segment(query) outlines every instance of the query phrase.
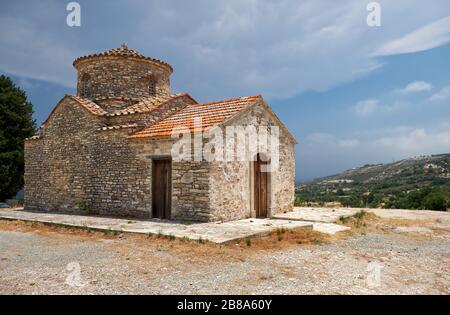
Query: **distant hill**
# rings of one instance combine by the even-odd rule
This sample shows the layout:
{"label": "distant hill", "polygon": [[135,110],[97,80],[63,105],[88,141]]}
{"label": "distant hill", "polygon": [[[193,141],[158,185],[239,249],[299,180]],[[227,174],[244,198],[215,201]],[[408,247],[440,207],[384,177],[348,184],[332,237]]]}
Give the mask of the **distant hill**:
{"label": "distant hill", "polygon": [[351,169],[336,175],[320,178],[307,183],[299,184],[296,188],[296,203],[303,205],[309,203],[315,203],[338,202],[345,206],[364,207],[374,207],[420,209],[445,210],[450,207],[450,154],[413,157],[392,163],[386,164],[366,165],[362,167]]}

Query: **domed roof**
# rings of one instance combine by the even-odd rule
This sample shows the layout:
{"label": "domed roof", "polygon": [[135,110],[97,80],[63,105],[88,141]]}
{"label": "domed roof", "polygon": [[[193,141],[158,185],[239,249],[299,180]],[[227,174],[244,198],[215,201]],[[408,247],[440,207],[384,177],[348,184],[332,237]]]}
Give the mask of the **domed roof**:
{"label": "domed roof", "polygon": [[88,59],[102,57],[114,56],[118,57],[133,58],[145,60],[157,63],[168,69],[171,74],[173,72],[173,68],[167,63],[163,61],[149,57],[143,55],[135,50],[131,49],[124,43],[120,47],[109,50],[101,53],[93,54],[88,55],[79,57],[73,61],[73,66],[75,67],[81,61]]}

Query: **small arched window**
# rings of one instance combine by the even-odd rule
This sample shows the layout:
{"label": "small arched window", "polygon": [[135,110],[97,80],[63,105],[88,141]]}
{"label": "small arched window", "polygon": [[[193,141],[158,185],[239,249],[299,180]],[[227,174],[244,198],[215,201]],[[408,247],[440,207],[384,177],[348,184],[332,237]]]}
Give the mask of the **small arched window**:
{"label": "small arched window", "polygon": [[151,75],[148,79],[147,83],[148,85],[148,92],[150,96],[152,96],[156,94],[156,81],[154,77],[152,76]]}
{"label": "small arched window", "polygon": [[80,96],[85,97],[89,97],[91,92],[90,90],[91,84],[90,80],[91,78],[89,74],[83,74],[80,81]]}

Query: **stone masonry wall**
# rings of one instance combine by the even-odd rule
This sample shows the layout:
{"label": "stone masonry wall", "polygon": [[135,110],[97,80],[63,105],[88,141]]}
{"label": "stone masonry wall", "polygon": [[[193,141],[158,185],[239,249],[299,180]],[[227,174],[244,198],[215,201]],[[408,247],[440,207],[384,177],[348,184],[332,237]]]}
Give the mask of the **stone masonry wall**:
{"label": "stone masonry wall", "polygon": [[155,95],[170,95],[170,83],[169,78],[170,74],[167,69],[149,61],[129,58],[109,56],[89,59],[80,62],[76,65],[78,70],[77,95],[83,97],[91,99],[110,98],[133,98],[138,99],[152,96],[150,93],[149,84],[152,79],[155,83]]}
{"label": "stone masonry wall", "polygon": [[[194,221],[202,221],[204,222],[212,220],[209,208],[210,201],[209,196],[209,172],[210,164],[203,161],[178,161],[172,160],[172,209],[171,214],[173,220]],[[150,170],[152,166],[152,158],[168,157],[171,156],[171,151],[173,143],[173,139],[158,139],[144,138],[142,139],[134,139],[130,140],[130,146],[138,157],[147,164]],[[151,186],[151,171],[148,174]]]}
{"label": "stone masonry wall", "polygon": [[93,147],[92,134],[101,125],[101,121],[95,118],[71,99],[65,98],[47,122],[40,139],[25,141],[25,205],[27,209],[47,211],[85,212],[85,203],[87,196],[87,191],[91,178],[89,172],[90,162],[90,153]]}
{"label": "stone masonry wall", "polygon": [[151,218],[151,164],[144,160],[139,159],[129,145],[128,136],[128,129],[121,129],[117,130],[104,130],[96,132],[96,144],[91,153],[92,157],[92,163],[89,170],[89,175],[91,179],[86,200],[87,207],[91,213],[106,215],[147,218]]}
{"label": "stone masonry wall", "polygon": [[[210,185],[211,213],[216,220],[231,220],[247,218],[256,216],[253,204],[253,166],[251,161],[235,161],[231,162],[223,161],[214,161],[211,166]],[[289,211],[293,209],[295,183],[295,160],[294,145],[288,137],[285,131],[279,128],[280,132],[279,161],[279,168],[269,174],[269,216],[281,212]],[[232,122],[231,125],[240,126],[254,125],[255,126],[268,126],[277,125],[277,123],[271,115],[265,110],[263,106],[258,104],[252,108],[249,112]],[[225,136],[225,128],[223,128],[223,133]]]}

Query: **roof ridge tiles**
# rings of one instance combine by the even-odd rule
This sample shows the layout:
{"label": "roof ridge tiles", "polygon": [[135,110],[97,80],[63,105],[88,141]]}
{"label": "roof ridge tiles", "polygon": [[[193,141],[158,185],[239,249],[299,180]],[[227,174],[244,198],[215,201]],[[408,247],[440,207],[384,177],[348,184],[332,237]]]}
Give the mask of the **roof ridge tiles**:
{"label": "roof ridge tiles", "polygon": [[133,49],[128,48],[125,44],[120,47],[114,48],[103,52],[85,55],[79,57],[74,60],[73,65],[74,67],[79,62],[85,60],[93,58],[110,56],[117,57],[131,57],[158,63],[167,68],[171,72],[173,72],[173,68],[167,63],[161,60],[145,56],[137,51]]}

